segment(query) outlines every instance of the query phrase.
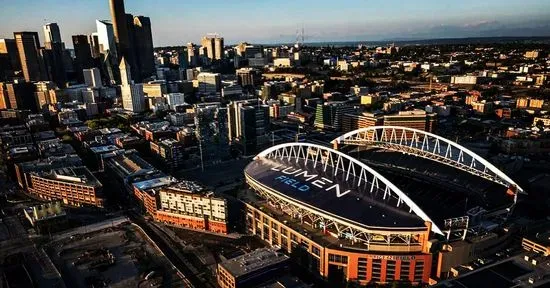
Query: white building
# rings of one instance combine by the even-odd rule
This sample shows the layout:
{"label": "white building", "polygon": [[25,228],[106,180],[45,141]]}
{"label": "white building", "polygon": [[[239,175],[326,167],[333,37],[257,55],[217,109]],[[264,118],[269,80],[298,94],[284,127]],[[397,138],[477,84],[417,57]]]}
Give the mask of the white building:
{"label": "white building", "polygon": [[451,84],[468,84],[472,85],[477,84],[477,76],[471,75],[466,75],[464,76],[452,76],[451,79]]}
{"label": "white building", "polygon": [[134,84],[131,77],[130,66],[127,62],[125,58],[123,57],[119,66],[121,77],[121,91],[123,108],[126,110],[131,111],[135,113],[139,113],[145,111],[145,99],[143,89],[143,84]]}
{"label": "white building", "polygon": [[114,32],[112,23],[107,20],[96,20],[96,24],[100,53],[107,54],[108,50],[113,56],[117,56],[117,52],[115,44]]}
{"label": "white building", "polygon": [[101,88],[102,86],[100,71],[98,68],[92,68],[90,69],[83,69],[84,80],[87,85],[93,88]]}
{"label": "white building", "polygon": [[175,108],[178,104],[179,105],[185,104],[185,97],[184,99],[185,94],[183,93],[168,93],[170,94],[165,94],[164,96],[166,99],[167,103],[170,107],[171,110],[175,110]]}

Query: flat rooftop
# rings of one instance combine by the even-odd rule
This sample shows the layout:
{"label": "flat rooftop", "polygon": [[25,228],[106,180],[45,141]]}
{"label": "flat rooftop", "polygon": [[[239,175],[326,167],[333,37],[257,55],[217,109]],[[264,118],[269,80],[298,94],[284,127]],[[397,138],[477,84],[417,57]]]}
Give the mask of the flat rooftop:
{"label": "flat rooftop", "polygon": [[[245,173],[258,182],[284,196],[292,198],[295,202],[304,204],[326,214],[330,214],[344,220],[351,221],[364,226],[382,228],[426,228],[425,223],[422,219],[404,208],[399,208],[383,199],[382,191],[369,192],[370,185],[357,187],[358,177],[350,175],[347,182],[345,173],[338,171],[335,176],[332,169],[323,170],[323,165],[318,165],[314,168],[311,160],[306,165],[303,160],[296,163],[295,158],[275,159],[260,158],[250,163],[245,169]],[[329,185],[321,188],[306,181],[304,177],[283,174],[280,170],[288,166],[292,170],[301,169],[309,175],[318,175],[316,179],[327,179],[322,181],[339,184],[340,192],[351,191],[339,198],[334,188],[330,191],[325,190]],[[299,181],[289,185],[286,179],[293,179]]]}
{"label": "flat rooftop", "polygon": [[78,167],[70,167],[56,168],[48,171],[34,172],[41,177],[43,177],[59,181],[69,182],[81,184],[96,187],[101,187],[102,185],[100,181],[84,166]]}
{"label": "flat rooftop", "polygon": [[151,179],[139,182],[134,183],[133,185],[140,190],[144,191],[147,190],[165,186],[170,185],[176,182],[177,181],[174,177],[170,176],[166,176],[164,177]]}
{"label": "flat rooftop", "polygon": [[277,252],[268,248],[261,248],[251,252],[228,260],[220,263],[220,265],[232,275],[236,278],[253,272],[261,269],[279,264],[288,261],[290,258],[282,253]]}

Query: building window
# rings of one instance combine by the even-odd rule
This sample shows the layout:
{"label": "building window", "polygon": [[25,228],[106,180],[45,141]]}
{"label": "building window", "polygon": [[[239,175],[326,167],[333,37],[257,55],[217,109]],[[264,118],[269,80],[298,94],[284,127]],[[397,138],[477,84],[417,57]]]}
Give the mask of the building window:
{"label": "building window", "polygon": [[312,254],[318,256],[320,256],[320,249],[318,247],[314,246],[312,246]]}
{"label": "building window", "polygon": [[345,256],[334,254],[329,254],[329,262],[331,262],[338,263],[347,264],[348,259],[347,256]]}

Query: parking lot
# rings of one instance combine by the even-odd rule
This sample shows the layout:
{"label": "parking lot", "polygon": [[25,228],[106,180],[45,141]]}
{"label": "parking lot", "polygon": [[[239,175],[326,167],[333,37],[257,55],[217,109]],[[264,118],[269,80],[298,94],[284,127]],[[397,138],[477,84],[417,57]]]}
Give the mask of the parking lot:
{"label": "parking lot", "polygon": [[176,271],[169,262],[153,244],[147,241],[145,236],[134,226],[130,224],[123,225],[103,229],[95,232],[71,236],[52,243],[49,247],[48,252],[61,273],[68,287],[116,287],[184,287]]}

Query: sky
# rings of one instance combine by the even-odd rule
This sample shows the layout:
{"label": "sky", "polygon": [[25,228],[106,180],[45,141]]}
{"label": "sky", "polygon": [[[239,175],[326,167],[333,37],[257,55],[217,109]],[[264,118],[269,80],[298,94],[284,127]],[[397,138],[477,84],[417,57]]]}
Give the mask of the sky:
{"label": "sky", "polygon": [[[154,46],[183,45],[188,42],[198,43],[205,33],[217,33],[224,37],[226,45],[244,41],[252,43],[295,43],[297,30],[305,29],[305,42],[407,40],[441,38],[518,36],[550,36],[550,0],[544,0],[381,0],[276,0],[126,0],[126,13],[151,17]],[[95,33],[95,19],[110,19],[108,0],[0,0],[0,38],[13,38],[13,31],[38,31],[43,43],[42,25],[53,21],[59,24],[63,40],[67,47],[72,47],[71,35]]]}

